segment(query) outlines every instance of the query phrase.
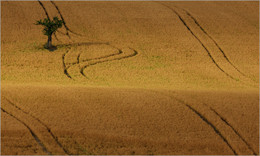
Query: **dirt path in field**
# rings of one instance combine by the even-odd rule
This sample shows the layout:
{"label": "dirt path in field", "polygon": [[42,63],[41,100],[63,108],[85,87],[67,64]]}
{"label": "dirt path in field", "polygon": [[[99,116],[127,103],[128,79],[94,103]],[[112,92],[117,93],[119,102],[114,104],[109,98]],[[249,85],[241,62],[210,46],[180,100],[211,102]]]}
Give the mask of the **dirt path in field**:
{"label": "dirt path in field", "polygon": [[219,45],[206,31],[199,23],[193,15],[187,11],[185,9],[174,6],[174,8],[167,5],[166,4],[161,2],[156,2],[164,6],[170,10],[176,15],[177,15],[180,20],[187,29],[192,35],[200,44],[205,50],[207,54],[212,61],[218,69],[231,79],[239,82],[246,85],[253,86],[255,87],[257,82],[255,81],[247,75],[245,74],[233,64],[227,56],[224,51]]}
{"label": "dirt path in field", "polygon": [[55,154],[66,155],[68,154],[67,150],[65,149],[59,141],[57,137],[53,134],[50,128],[39,119],[34,116],[30,113],[23,110],[14,103],[7,98],[3,96],[2,97],[4,98],[1,98],[7,102],[1,104],[1,110],[5,113],[9,115],[21,123],[28,129],[35,140],[40,146],[45,153],[49,155]]}
{"label": "dirt path in field", "polygon": [[199,101],[198,100],[191,97],[183,96],[177,94],[173,92],[170,94],[166,94],[161,92],[155,91],[153,91],[159,93],[162,95],[170,97],[175,100],[179,102],[188,108],[200,118],[215,131],[216,135],[219,135],[226,144],[232,151],[235,155],[245,155],[249,153],[254,154],[252,155],[257,155],[253,148],[252,147],[240,133],[229,123],[227,119],[220,115],[220,113],[215,110],[215,109],[204,103]]}

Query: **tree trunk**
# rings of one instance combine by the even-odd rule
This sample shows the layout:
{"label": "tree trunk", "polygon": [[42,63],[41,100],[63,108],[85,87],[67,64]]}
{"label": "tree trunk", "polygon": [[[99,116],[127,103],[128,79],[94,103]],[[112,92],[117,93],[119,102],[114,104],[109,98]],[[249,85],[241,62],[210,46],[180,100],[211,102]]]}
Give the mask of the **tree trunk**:
{"label": "tree trunk", "polygon": [[52,48],[52,35],[50,35],[48,36],[47,47],[48,49]]}

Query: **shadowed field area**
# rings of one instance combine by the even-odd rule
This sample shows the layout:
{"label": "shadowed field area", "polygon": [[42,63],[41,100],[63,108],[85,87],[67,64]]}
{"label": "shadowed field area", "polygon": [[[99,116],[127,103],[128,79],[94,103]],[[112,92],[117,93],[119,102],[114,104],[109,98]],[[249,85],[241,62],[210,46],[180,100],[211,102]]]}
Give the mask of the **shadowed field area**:
{"label": "shadowed field area", "polygon": [[[60,2],[56,1],[12,2],[1,2],[1,141],[1,154],[22,154],[26,155],[43,154],[82,154],[86,155],[149,154],[171,155],[176,154],[226,154],[230,155],[235,154],[259,154],[259,14],[259,2],[83,2]],[[38,20],[45,18],[47,14],[51,17],[57,16],[65,21],[64,27],[53,36],[53,43],[58,49],[52,52],[42,48],[48,38],[42,34],[42,27],[33,24]]]}

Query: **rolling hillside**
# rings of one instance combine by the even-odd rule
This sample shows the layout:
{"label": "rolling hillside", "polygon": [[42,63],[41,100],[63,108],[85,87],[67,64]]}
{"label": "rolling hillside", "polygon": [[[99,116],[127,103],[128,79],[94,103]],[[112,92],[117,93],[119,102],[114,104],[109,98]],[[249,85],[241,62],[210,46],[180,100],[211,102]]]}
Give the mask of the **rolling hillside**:
{"label": "rolling hillside", "polygon": [[[259,154],[259,2],[133,2],[90,2],[85,1],[77,2],[41,1],[23,2],[2,1],[1,7],[1,154],[59,154],[63,155],[68,154],[113,154],[159,154],[163,155],[182,154],[245,154]],[[53,37],[53,43],[58,49],[52,52],[42,48],[48,38],[42,34],[42,27],[35,25],[37,20],[45,18],[47,13],[50,17],[57,16],[64,19],[66,25]]]}

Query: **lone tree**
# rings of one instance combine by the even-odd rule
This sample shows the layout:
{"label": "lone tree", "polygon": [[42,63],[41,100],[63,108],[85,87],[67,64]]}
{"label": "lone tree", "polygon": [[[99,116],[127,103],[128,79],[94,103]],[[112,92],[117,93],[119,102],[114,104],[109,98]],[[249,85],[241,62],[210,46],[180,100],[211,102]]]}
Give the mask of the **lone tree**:
{"label": "lone tree", "polygon": [[58,28],[61,28],[64,23],[64,21],[63,20],[59,20],[59,18],[57,17],[53,17],[53,20],[50,20],[50,18],[46,18],[42,20],[37,21],[36,25],[40,25],[44,26],[44,27],[43,31],[44,35],[48,36],[48,40],[45,47],[47,49],[51,49],[53,48],[52,43],[52,35],[56,32]]}

